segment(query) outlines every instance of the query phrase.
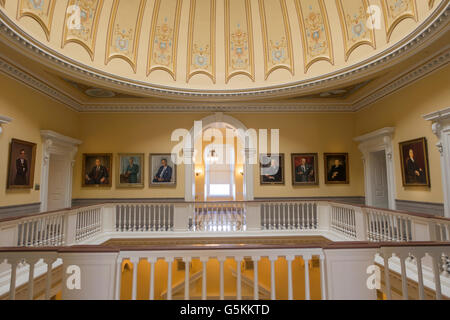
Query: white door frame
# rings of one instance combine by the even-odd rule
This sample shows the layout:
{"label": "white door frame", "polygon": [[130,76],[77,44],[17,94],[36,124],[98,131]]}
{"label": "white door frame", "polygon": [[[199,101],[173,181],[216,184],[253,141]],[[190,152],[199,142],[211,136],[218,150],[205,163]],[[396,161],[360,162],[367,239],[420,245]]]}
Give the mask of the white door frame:
{"label": "white door frame", "polygon": [[[196,141],[194,126],[190,131],[191,141],[185,141],[185,146],[183,150],[184,154],[185,178],[185,201],[195,201],[195,165],[192,161],[194,154],[195,139]],[[245,161],[243,170],[244,172],[244,200],[249,201],[254,200],[254,171],[253,165],[250,160],[256,153],[256,146],[250,145],[250,139],[245,139],[244,145]],[[223,124],[224,128],[227,124],[235,129],[240,129],[247,133],[247,129],[242,122],[228,115],[221,113],[216,113],[202,119],[203,130],[217,124]]]}
{"label": "white door frame", "polygon": [[75,158],[78,150],[78,146],[83,142],[60,134],[49,130],[41,130],[41,135],[43,142],[43,153],[40,196],[41,204],[40,212],[46,212],[48,208],[48,197],[49,177],[50,155],[58,155],[66,159],[68,171],[67,170],[66,189],[67,191],[65,197],[64,203],[67,208],[71,207],[72,199],[72,191],[73,169]]}
{"label": "white door frame", "polygon": [[450,165],[449,167],[450,159],[450,107],[443,110],[429,114],[424,116],[424,119],[432,122],[432,130],[434,134],[438,137],[439,141],[436,145],[440,153],[441,157],[442,182],[443,186],[444,202],[445,217],[450,218]]}
{"label": "white door frame", "polygon": [[396,129],[392,127],[388,127],[360,136],[354,139],[355,141],[360,143],[358,146],[363,155],[365,188],[365,201],[367,206],[374,206],[373,191],[373,183],[371,174],[372,170],[370,159],[371,159],[370,154],[373,152],[385,151],[386,157],[387,180],[389,209],[394,210],[396,209],[396,196],[395,171],[393,161],[393,154],[392,137]]}

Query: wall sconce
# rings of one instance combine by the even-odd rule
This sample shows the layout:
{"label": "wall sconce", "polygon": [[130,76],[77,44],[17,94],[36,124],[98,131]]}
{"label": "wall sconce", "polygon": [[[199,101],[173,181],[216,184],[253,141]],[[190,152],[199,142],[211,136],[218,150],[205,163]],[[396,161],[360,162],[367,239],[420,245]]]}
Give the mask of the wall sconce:
{"label": "wall sconce", "polygon": [[200,168],[196,168],[195,170],[195,174],[196,176],[200,176],[202,173],[202,169]]}
{"label": "wall sconce", "polygon": [[244,169],[242,168],[240,169],[239,170],[239,174],[243,176],[244,174]]}

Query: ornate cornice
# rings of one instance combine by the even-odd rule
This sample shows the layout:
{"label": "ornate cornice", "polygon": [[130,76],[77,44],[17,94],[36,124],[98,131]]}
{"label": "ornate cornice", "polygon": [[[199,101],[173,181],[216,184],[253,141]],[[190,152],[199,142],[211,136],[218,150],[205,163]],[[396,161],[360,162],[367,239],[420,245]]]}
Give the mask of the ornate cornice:
{"label": "ornate cornice", "polygon": [[319,90],[328,86],[355,80],[372,73],[378,72],[404,60],[440,36],[443,30],[448,31],[448,18],[450,10],[450,4],[444,0],[430,17],[425,20],[416,30],[397,44],[370,58],[357,64],[326,75],[280,86],[271,86],[252,89],[238,90],[202,90],[186,89],[164,86],[160,86],[140,81],[135,81],[103,72],[68,58],[60,54],[32,38],[17,26],[13,21],[8,18],[4,12],[0,10],[0,35],[5,43],[15,48],[33,59],[44,63],[47,67],[58,70],[62,70],[81,80],[88,80],[108,87],[131,91],[145,95],[163,97],[173,99],[216,99],[220,100],[233,99],[252,99],[268,97],[279,97],[291,95],[313,90]]}
{"label": "ornate cornice", "polygon": [[212,102],[208,103],[186,102],[158,103],[84,103],[67,93],[50,86],[31,73],[13,65],[12,63],[0,56],[0,71],[21,82],[41,92],[79,112],[219,112],[241,112],[245,113],[256,112],[356,112],[371,104],[420,79],[448,64],[450,60],[450,47],[447,47],[431,60],[422,61],[390,83],[381,85],[362,99],[354,102],[334,103],[330,103],[326,102],[322,103],[274,102],[230,102],[220,103]]}

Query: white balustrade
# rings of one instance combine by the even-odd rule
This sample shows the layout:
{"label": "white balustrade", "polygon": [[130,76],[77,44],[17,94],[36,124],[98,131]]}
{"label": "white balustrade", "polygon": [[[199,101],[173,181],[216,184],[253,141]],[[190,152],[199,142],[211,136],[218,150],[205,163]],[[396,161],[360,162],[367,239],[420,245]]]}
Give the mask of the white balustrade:
{"label": "white balustrade", "polygon": [[[124,251],[112,248],[105,251],[105,247],[94,247],[90,249],[68,250],[62,248],[57,251],[45,251],[31,248],[15,252],[10,249],[0,250],[0,264],[4,261],[10,265],[10,283],[9,298],[15,300],[18,285],[27,287],[26,295],[21,294],[21,299],[31,299],[35,298],[34,282],[38,276],[46,276],[45,299],[49,299],[52,280],[51,275],[52,267],[43,270],[41,265],[55,266],[55,261],[62,260],[63,267],[79,265],[84,276],[82,286],[85,291],[70,291],[63,289],[63,299],[121,299],[122,265],[127,260],[132,266],[131,295],[132,300],[143,298],[138,290],[142,273],[139,262],[145,259],[150,265],[148,299],[201,299],[218,298],[207,291],[207,282],[214,278],[215,271],[219,274],[220,288],[219,299],[274,299],[286,295],[288,300],[299,299],[294,291],[299,285],[296,281],[304,282],[304,299],[313,299],[312,292],[320,291],[321,299],[342,299],[363,297],[367,286],[366,267],[375,263],[385,267],[383,291],[389,299],[426,299],[432,292],[437,300],[450,296],[450,278],[441,265],[442,256],[449,257],[450,244],[435,243],[428,245],[371,246],[354,248],[350,245],[323,245],[323,247],[297,248],[237,248],[191,249],[169,250],[165,249],[137,251]],[[258,265],[262,259],[271,266],[269,278],[270,290],[265,288],[258,275]],[[231,269],[232,275],[236,280],[236,295],[225,292],[224,273],[225,265]],[[175,276],[171,273],[174,261],[184,261],[184,282],[174,283]],[[401,297],[393,296],[390,279],[392,271],[401,276]],[[241,271],[241,261],[253,261],[253,278],[249,277],[248,269]],[[285,286],[278,284],[280,273],[287,273],[287,292],[278,292]],[[311,279],[312,262],[318,269],[314,272],[320,272],[320,286]],[[417,297],[413,296],[408,288],[410,280],[418,284]],[[161,282],[163,275],[159,272],[165,272],[167,290],[161,293]],[[304,262],[304,274],[302,278],[298,272],[298,259]],[[202,284],[200,296],[191,290],[200,280]],[[163,260],[167,262],[167,270],[156,267],[156,262]],[[220,262],[218,268],[214,270],[211,260]],[[196,264],[195,271],[191,269],[191,262]],[[177,272],[183,271],[177,263]],[[19,277],[25,281],[18,284]],[[234,260],[236,264],[230,264],[229,260]],[[249,294],[249,289],[253,289],[253,295]],[[376,297],[376,294],[366,296]],[[361,272],[360,276],[354,272]],[[23,273],[24,267],[27,273]],[[243,285],[247,286],[245,291]]]}
{"label": "white balustrade", "polygon": [[142,204],[116,204],[116,213],[115,228],[116,232],[149,232],[153,231],[162,232],[173,231],[174,227],[174,204],[166,203],[146,203]]}
{"label": "white balustrade", "polygon": [[271,202],[261,203],[261,224],[262,230],[314,230],[318,228],[318,222],[317,203],[315,202],[304,201],[300,202]]}
{"label": "white balustrade", "polygon": [[0,221],[0,246],[41,247],[50,247],[93,243],[98,244],[113,238],[139,233],[144,237],[149,235],[162,236],[172,232],[177,234],[195,232],[205,235],[209,233],[230,233],[237,232],[243,235],[248,234],[252,236],[259,232],[263,235],[286,234],[299,235],[303,232],[320,236],[332,236],[332,240],[347,241],[392,242],[429,241],[450,242],[450,219],[439,217],[324,201],[251,201],[249,202],[207,202],[203,203],[171,202],[124,203],[97,205],[19,218]]}
{"label": "white balustrade", "polygon": [[246,208],[245,204],[239,202],[209,203],[198,203],[195,206],[192,224],[188,228],[193,231],[210,232],[223,232],[246,231]]}
{"label": "white balustrade", "polygon": [[356,224],[355,210],[352,206],[333,204],[331,204],[331,229],[337,232],[343,233],[348,237],[355,239],[357,235]]}

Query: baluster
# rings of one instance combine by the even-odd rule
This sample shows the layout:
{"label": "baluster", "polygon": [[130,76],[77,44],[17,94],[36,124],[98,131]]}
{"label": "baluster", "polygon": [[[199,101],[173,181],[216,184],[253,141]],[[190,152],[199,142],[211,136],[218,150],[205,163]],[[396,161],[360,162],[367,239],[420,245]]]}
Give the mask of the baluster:
{"label": "baluster", "polygon": [[441,257],[441,254],[432,253],[431,255],[432,259],[433,272],[435,285],[436,299],[437,300],[442,300],[441,286],[440,275],[440,269],[439,265]]}
{"label": "baluster", "polygon": [[403,221],[402,217],[399,218],[400,222],[400,241],[404,241],[404,228],[403,223],[404,219]]}
{"label": "baluster", "polygon": [[24,236],[24,246],[27,247],[28,245],[28,236],[29,222],[24,222],[24,231],[25,229]]}
{"label": "baluster", "polygon": [[220,300],[224,300],[224,262],[226,261],[226,257],[218,257],[219,265],[220,289]]}
{"label": "baluster", "polygon": [[320,274],[321,292],[321,299],[323,300],[327,300],[326,290],[325,273],[325,257],[322,255],[320,255]]}
{"label": "baluster", "polygon": [[190,298],[190,267],[191,257],[184,257],[183,260],[185,264],[185,285],[184,300],[189,300]]}
{"label": "baluster", "polygon": [[131,258],[130,260],[133,265],[133,270],[132,289],[132,300],[136,300],[137,298],[137,282],[138,270],[139,258]]}
{"label": "baluster", "polygon": [[172,275],[173,269],[172,267],[174,259],[173,257],[168,257],[170,258],[166,258],[166,259],[168,266],[168,283],[167,296],[167,300],[172,300]]}
{"label": "baluster", "polygon": [[416,257],[417,264],[418,282],[419,296],[419,300],[425,300],[424,288],[423,277],[422,259],[422,255],[418,254]]}
{"label": "baluster", "polygon": [[386,295],[388,300],[392,300],[392,296],[390,280],[390,273],[389,260],[390,256],[386,253],[383,254],[384,264],[384,271],[385,283],[385,287]]}
{"label": "baluster", "polygon": [[261,225],[261,229],[264,230],[266,229],[265,212],[265,206],[264,204],[260,204],[260,213]]}
{"label": "baluster", "polygon": [[31,246],[34,246],[35,244],[35,239],[36,225],[37,221],[35,219],[33,222],[32,220],[31,227]]}
{"label": "baluster", "polygon": [[52,283],[52,266],[55,260],[53,259],[48,258],[43,261],[47,264],[46,287],[45,292],[45,300],[50,300],[51,291]]}
{"label": "baluster", "polygon": [[293,286],[292,269],[292,261],[293,261],[295,257],[291,256],[286,256],[287,265],[288,269],[288,300],[292,301],[293,299]]}
{"label": "baluster", "polygon": [[254,299],[255,301],[259,300],[259,287],[258,268],[258,263],[261,257],[257,256],[252,257],[252,258],[254,266],[254,282],[253,280],[254,286]]}
{"label": "baluster", "polygon": [[304,255],[303,258],[305,266],[305,300],[310,300],[310,285],[309,268],[309,262],[312,257],[311,255]]}
{"label": "baluster", "polygon": [[202,300],[207,300],[207,263],[209,259],[208,257],[201,257],[200,260],[202,263],[202,268],[203,266],[202,273]]}
{"label": "baluster", "polygon": [[269,258],[271,267],[270,269],[271,281],[271,300],[276,300],[276,290],[275,271],[275,262],[277,259],[278,258],[274,256],[270,256]]}
{"label": "baluster", "polygon": [[236,287],[236,300],[242,300],[242,289],[241,272],[241,263],[243,259],[242,257],[235,257],[237,268]]}
{"label": "baluster", "polygon": [[28,300],[34,300],[34,280],[35,266],[36,260],[31,260],[29,261],[28,262],[29,266],[29,270],[28,289]]}
{"label": "baluster", "polygon": [[120,294],[121,290],[122,269],[123,260],[124,259],[117,259],[116,264],[116,279],[115,296],[115,300],[120,300],[121,298]]}
{"label": "baluster", "polygon": [[149,300],[154,300],[154,296],[155,278],[155,264],[157,260],[157,258],[155,257],[151,257],[147,259],[150,264],[150,285]]}
{"label": "baluster", "polygon": [[408,287],[406,269],[406,258],[408,258],[408,256],[403,254],[401,254],[397,257],[399,257],[401,265],[401,269],[402,285],[402,292],[403,300],[407,300],[409,299],[408,294]]}
{"label": "baluster", "polygon": [[9,261],[9,262],[11,266],[11,270],[10,287],[9,300],[15,300],[16,290],[16,280],[17,268],[18,262],[16,261]]}

